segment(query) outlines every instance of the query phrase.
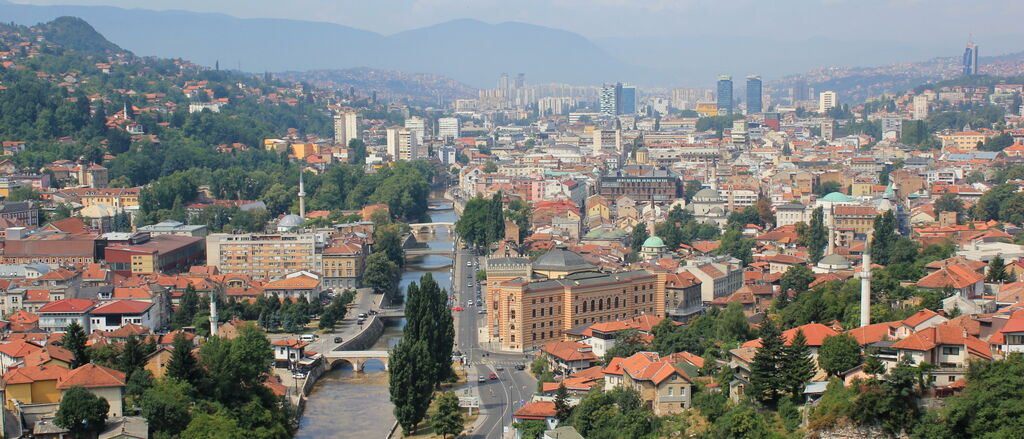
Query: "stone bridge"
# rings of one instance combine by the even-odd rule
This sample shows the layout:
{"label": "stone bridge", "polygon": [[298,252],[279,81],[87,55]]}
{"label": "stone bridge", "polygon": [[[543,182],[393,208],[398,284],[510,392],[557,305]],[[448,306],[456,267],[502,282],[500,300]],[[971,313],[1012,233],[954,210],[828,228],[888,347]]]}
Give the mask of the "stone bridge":
{"label": "stone bridge", "polygon": [[409,224],[410,230],[414,233],[436,233],[437,228],[446,228],[450,232],[454,231],[454,223],[450,222],[434,222],[430,223],[415,223]]}
{"label": "stone bridge", "polygon": [[328,370],[332,369],[338,365],[347,362],[353,366],[354,371],[358,372],[362,371],[366,362],[372,360],[377,360],[383,363],[386,372],[388,368],[389,351],[330,351],[324,354],[324,360]]}

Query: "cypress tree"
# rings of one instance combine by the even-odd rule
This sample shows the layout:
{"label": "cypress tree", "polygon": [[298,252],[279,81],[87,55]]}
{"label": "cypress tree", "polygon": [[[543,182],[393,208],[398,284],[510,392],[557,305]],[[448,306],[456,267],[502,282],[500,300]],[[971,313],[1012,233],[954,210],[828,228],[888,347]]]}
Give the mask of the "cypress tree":
{"label": "cypress tree", "polygon": [[63,347],[69,351],[74,355],[74,360],[72,363],[72,368],[77,368],[90,362],[89,352],[86,346],[86,335],[81,325],[76,321],[72,321],[65,329],[65,334],[63,340]]}

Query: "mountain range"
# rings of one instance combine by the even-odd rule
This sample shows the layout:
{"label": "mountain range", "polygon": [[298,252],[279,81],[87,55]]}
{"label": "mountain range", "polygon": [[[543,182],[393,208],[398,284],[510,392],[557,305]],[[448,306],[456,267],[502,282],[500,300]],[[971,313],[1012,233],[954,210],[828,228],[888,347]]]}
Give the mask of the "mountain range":
{"label": "mountain range", "polygon": [[61,16],[81,17],[114,43],[141,56],[150,55],[171,58],[185,58],[198,63],[251,72],[273,72],[367,68],[442,75],[477,88],[493,88],[501,73],[525,73],[528,83],[560,82],[581,85],[598,85],[605,82],[623,81],[645,86],[712,86],[719,74],[732,74],[738,83],[749,73],[776,78],[824,66],[848,67],[878,65],[958,55],[961,49],[938,43],[914,44],[880,40],[847,41],[828,37],[814,37],[801,40],[779,40],[769,35],[753,37],[722,34],[698,36],[604,38],[592,40],[572,32],[517,22],[492,24],[470,19],[460,19],[389,35],[332,23],[282,19],[243,19],[224,14],[169,10],[161,11],[100,6],[36,5],[15,4],[0,0],[1,20],[29,26]]}

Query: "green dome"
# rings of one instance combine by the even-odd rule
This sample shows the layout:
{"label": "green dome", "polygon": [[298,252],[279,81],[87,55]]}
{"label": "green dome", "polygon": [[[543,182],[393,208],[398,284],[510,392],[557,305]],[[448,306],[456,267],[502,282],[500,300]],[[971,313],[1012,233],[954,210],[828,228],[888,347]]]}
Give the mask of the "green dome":
{"label": "green dome", "polygon": [[650,247],[657,248],[666,247],[662,239],[656,236],[651,236],[645,240],[641,247]]}
{"label": "green dome", "polygon": [[822,201],[831,202],[848,202],[855,201],[855,199],[847,195],[843,194],[839,192],[833,192],[828,194],[821,199]]}

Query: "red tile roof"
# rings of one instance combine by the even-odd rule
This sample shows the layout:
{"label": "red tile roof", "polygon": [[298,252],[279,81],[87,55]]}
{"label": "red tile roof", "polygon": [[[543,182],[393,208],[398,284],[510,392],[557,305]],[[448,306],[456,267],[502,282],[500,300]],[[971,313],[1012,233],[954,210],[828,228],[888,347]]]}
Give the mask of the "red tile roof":
{"label": "red tile roof", "polygon": [[119,300],[100,305],[92,310],[90,314],[94,315],[109,314],[141,314],[153,306],[153,303],[147,302],[127,300]]}
{"label": "red tile roof", "polygon": [[[798,330],[803,330],[807,342],[807,346],[812,347],[820,347],[825,338],[839,334],[836,330],[828,326],[818,323],[811,323],[784,331],[782,335],[785,340],[785,345],[790,345]],[[742,343],[741,347],[745,348],[750,347],[757,348],[761,347],[761,338]]]}
{"label": "red tile roof", "polygon": [[892,345],[892,348],[919,351],[929,351],[941,345],[956,345],[965,346],[969,353],[987,359],[992,359],[992,355],[986,343],[975,337],[965,334],[965,329],[944,324],[916,332]]}
{"label": "red tile roof", "polygon": [[58,380],[57,387],[59,389],[64,390],[74,386],[79,386],[87,388],[122,387],[125,385],[125,374],[119,371],[92,363],[89,363],[73,370],[61,379]]}
{"label": "red tile roof", "polygon": [[555,417],[558,414],[553,401],[532,401],[516,411],[513,417],[517,419],[532,420],[542,420]]}
{"label": "red tile roof", "polygon": [[42,366],[31,366],[23,367],[11,370],[4,374],[2,378],[5,385],[18,384],[26,384],[33,383],[37,381],[47,381],[54,380],[58,381],[66,375],[69,371],[68,369],[54,365],[46,365]]}
{"label": "red tile roof", "polygon": [[98,302],[88,299],[78,299],[73,298],[69,299],[63,299],[48,303],[37,310],[38,313],[84,313],[93,307]]}
{"label": "red tile roof", "polygon": [[957,264],[950,264],[926,276],[918,281],[916,285],[923,288],[940,288],[951,287],[955,289],[960,289],[968,287],[983,280],[985,276],[967,267]]}
{"label": "red tile roof", "polygon": [[570,341],[564,342],[551,342],[542,346],[541,350],[563,361],[579,361],[584,360],[597,361],[597,356],[591,350],[590,346],[581,343]]}
{"label": "red tile roof", "polygon": [[41,346],[31,342],[23,340],[15,340],[8,343],[0,344],[0,353],[16,359],[21,358],[42,348]]}

